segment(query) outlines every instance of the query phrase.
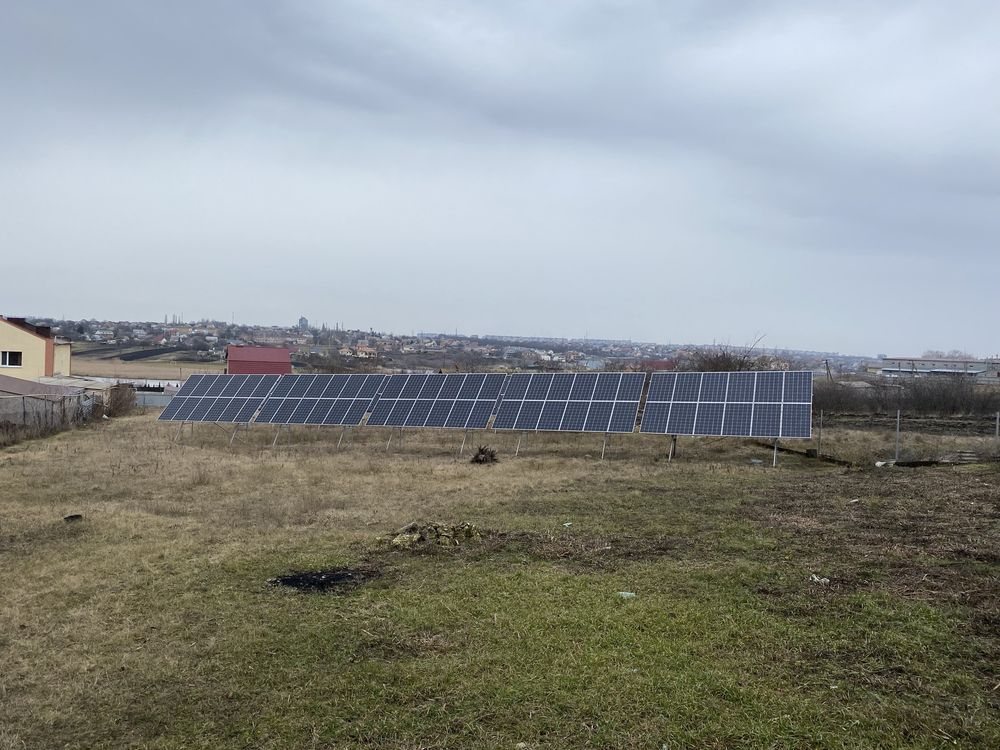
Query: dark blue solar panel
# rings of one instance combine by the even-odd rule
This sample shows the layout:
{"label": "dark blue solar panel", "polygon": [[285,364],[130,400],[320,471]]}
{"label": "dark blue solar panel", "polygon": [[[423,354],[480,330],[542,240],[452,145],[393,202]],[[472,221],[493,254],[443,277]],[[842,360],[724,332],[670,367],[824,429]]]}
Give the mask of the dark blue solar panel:
{"label": "dark blue solar panel", "polygon": [[647,403],[646,407],[643,414],[641,424],[641,432],[646,433],[666,434],[667,420],[670,408],[670,403],[656,402],[658,403]]}
{"label": "dark blue solar panel", "polygon": [[[379,374],[369,374],[364,378],[362,386],[357,394],[357,398],[368,399],[373,399],[380,391],[387,380],[387,376]],[[360,378],[363,376],[351,376]]]}
{"label": "dark blue solar panel", "polygon": [[446,375],[442,374],[431,374],[426,378],[424,386],[420,389],[419,399],[436,399],[446,379]]}
{"label": "dark blue solar panel", "polygon": [[404,385],[399,397],[403,399],[414,399],[419,395],[421,390],[426,382],[427,375],[421,374],[411,374]]}
{"label": "dark blue solar panel", "polygon": [[609,428],[609,432],[617,432],[630,433],[634,431],[639,403],[638,401],[627,402],[623,401],[615,402]]}
{"label": "dark blue solar panel", "polygon": [[[406,419],[405,425],[409,427],[423,427],[428,416],[435,402],[430,399],[421,399],[416,401],[412,409]],[[435,387],[440,389],[440,383]]]}
{"label": "dark blue solar panel", "polygon": [[645,373],[624,373],[620,384],[617,400],[622,401],[634,401],[638,402],[640,400],[645,380]]}
{"label": "dark blue solar panel", "polygon": [[168,421],[172,420],[175,413],[185,401],[185,397],[175,395],[162,411],[158,418],[159,420]]}
{"label": "dark blue solar panel", "polygon": [[574,379],[574,374],[561,373],[554,375],[547,399],[554,401],[562,400],[564,401],[569,399]]}
{"label": "dark blue solar panel", "polygon": [[324,419],[334,402],[334,399],[315,399],[315,403],[314,407],[306,417],[303,424],[318,425],[324,423]]}
{"label": "dark blue solar panel", "polygon": [[288,422],[292,424],[305,424],[308,420],[309,416],[318,403],[318,399],[314,398],[302,398],[289,417]]}
{"label": "dark blue solar panel", "polygon": [[612,414],[613,410],[613,403],[605,401],[593,401],[590,407],[584,429],[590,432],[607,432]]}
{"label": "dark blue solar panel", "polygon": [[678,373],[672,401],[693,402],[697,402],[700,389],[702,373]]}
{"label": "dark blue solar panel", "polygon": [[722,435],[723,419],[725,404],[713,402],[701,402],[698,406],[695,424],[693,432],[700,435]]}
{"label": "dark blue solar panel", "polygon": [[694,426],[697,407],[696,403],[677,402],[675,401],[672,406],[668,420],[667,429],[667,433],[675,435],[680,434],[692,434]]}
{"label": "dark blue solar panel", "polygon": [[205,376],[200,374],[196,375],[192,375],[183,383],[181,387],[175,395],[175,397],[187,397],[191,395],[195,388]]}
{"label": "dark blue solar panel", "polygon": [[351,426],[359,426],[369,408],[370,402],[370,398],[358,398],[353,401],[343,419],[343,424]]}
{"label": "dark blue solar panel", "polygon": [[178,409],[174,415],[174,420],[186,421],[193,410],[200,405],[203,399],[199,397],[191,397],[183,399]]}
{"label": "dark blue solar panel", "polygon": [[466,427],[469,429],[485,429],[488,425],[495,404],[495,400],[481,400],[476,401],[467,423]]}
{"label": "dark blue solar panel", "polygon": [[412,409],[415,402],[413,399],[400,399],[395,401],[391,410],[385,422],[386,426],[404,426],[406,422],[406,418]]}
{"label": "dark blue solar panel", "polygon": [[300,398],[304,396],[309,387],[315,379],[316,375],[300,375],[296,376],[290,376],[295,379],[286,397],[296,397]]}
{"label": "dark blue solar panel", "polygon": [[484,382],[486,378],[485,374],[468,374],[459,393],[458,398],[463,399],[473,399],[477,398]]}
{"label": "dark blue solar panel", "polygon": [[215,375],[205,375],[194,387],[189,394],[192,396],[202,396],[206,395],[210,387],[214,384],[218,377]]}
{"label": "dark blue solar panel", "polygon": [[533,374],[528,389],[525,396],[525,400],[545,400],[553,379],[553,374]]}
{"label": "dark blue solar panel", "polygon": [[270,423],[274,415],[282,404],[284,400],[278,399],[267,399],[264,402],[257,417],[254,421],[258,423]]}
{"label": "dark blue solar panel", "polygon": [[756,388],[754,399],[755,402],[781,402],[783,390],[783,372],[757,372]]}
{"label": "dark blue solar panel", "polygon": [[252,420],[256,412],[265,401],[260,398],[248,398],[245,403],[231,421],[236,423],[249,424]]}
{"label": "dark blue solar panel", "polygon": [[783,407],[781,430],[781,437],[800,438],[811,438],[811,406],[807,404],[790,404],[786,403]]}
{"label": "dark blue solar panel", "polygon": [[280,380],[282,376],[274,375],[263,375],[258,385],[253,389],[252,397],[257,398],[262,398],[269,395]]}
{"label": "dark blue solar panel", "polygon": [[280,424],[286,424],[299,403],[299,399],[286,399],[282,400],[275,413],[270,420],[271,423]]}
{"label": "dark blue solar panel", "polygon": [[499,397],[505,380],[505,376],[501,374],[488,374],[478,397],[479,399],[484,400],[496,401]]}
{"label": "dark blue solar panel", "polygon": [[494,421],[494,429],[513,429],[515,424],[516,418],[521,406],[522,401],[510,401],[504,400],[501,403]]}
{"label": "dark blue solar panel", "polygon": [[560,429],[567,402],[563,401],[547,401],[543,408],[537,426],[537,430],[550,430],[557,431]]}
{"label": "dark blue solar panel", "polygon": [[203,417],[203,421],[210,422],[219,422],[223,413],[232,403],[232,397],[220,397],[215,402],[207,411]]}
{"label": "dark blue solar panel", "polygon": [[544,402],[540,401],[523,401],[522,405],[515,424],[515,429],[522,430],[535,430],[539,419]]}
{"label": "dark blue solar panel", "polygon": [[291,375],[282,375],[271,392],[269,397],[276,398],[282,398],[287,396],[288,394],[298,381],[299,376]]}
{"label": "dark blue solar panel", "polygon": [[578,373],[575,378],[573,386],[571,390],[570,400],[579,401],[588,401],[592,398],[597,381],[597,373]]}
{"label": "dark blue solar panel", "polygon": [[456,400],[445,426],[451,428],[465,428],[472,411],[475,402],[468,400]]}
{"label": "dark blue solar panel", "polygon": [[787,404],[789,402],[810,403],[812,400],[812,372],[786,372],[784,384],[784,400]]}
{"label": "dark blue solar panel", "polygon": [[204,395],[207,396],[213,396],[218,397],[222,392],[233,376],[225,375],[218,375],[210,385]]}
{"label": "dark blue solar panel", "polygon": [[327,383],[325,388],[321,396],[323,398],[337,398],[340,394],[348,380],[350,376],[345,374],[334,374]]}
{"label": "dark blue solar panel", "polygon": [[[354,374],[349,376],[337,398],[349,398],[353,399],[360,396],[360,392],[366,383],[366,376]],[[407,376],[401,376],[404,378]]]}
{"label": "dark blue solar panel", "polygon": [[203,397],[195,404],[193,409],[188,412],[186,419],[190,421],[203,421],[208,411],[217,399],[210,397]]}
{"label": "dark blue solar panel", "polygon": [[230,375],[228,379],[219,395],[222,397],[232,397],[236,395],[240,387],[244,385],[248,376],[246,375]]}
{"label": "dark blue solar panel", "polygon": [[322,374],[318,374],[305,391],[304,396],[308,398],[320,398],[333,379],[333,375]]}
{"label": "dark blue solar panel", "polygon": [[726,403],[723,425],[723,434],[730,436],[750,436],[751,416],[753,407],[752,404],[742,403]]}
{"label": "dark blue solar panel", "polygon": [[509,377],[506,390],[503,396],[504,400],[508,400],[512,401],[519,400],[523,400],[531,381],[531,374],[518,373]]}
{"label": "dark blue solar panel", "polygon": [[756,377],[756,373],[752,372],[731,372],[729,376],[728,391],[726,400],[730,402],[749,402],[753,401],[754,386]]}
{"label": "dark blue solar panel", "polygon": [[562,431],[583,431],[585,427],[587,414],[590,406],[590,402],[584,401],[568,401],[560,429]]}
{"label": "dark blue solar panel", "polygon": [[654,402],[673,400],[673,394],[676,377],[675,373],[652,373],[649,391],[647,397],[647,401]]}
{"label": "dark blue solar panel", "polygon": [[439,401],[435,402],[425,422],[425,426],[430,427],[435,427],[444,428],[449,414],[455,402],[451,400]]}
{"label": "dark blue solar panel", "polygon": [[250,397],[258,386],[262,378],[262,375],[248,375],[235,394],[238,397]]}
{"label": "dark blue solar panel", "polygon": [[466,378],[466,374],[448,374],[444,383],[438,395],[438,399],[453,399],[457,398],[459,393]]}
{"label": "dark blue solar panel", "polygon": [[335,399],[329,409],[323,418],[323,424],[328,425],[342,425],[346,423],[345,417],[349,409],[354,401],[350,399]]}
{"label": "dark blue solar panel", "polygon": [[597,382],[593,396],[593,400],[616,400],[621,378],[621,373],[599,373]]}
{"label": "dark blue solar panel", "polygon": [[703,375],[699,400],[703,402],[724,402],[726,398],[728,378],[729,373],[721,372],[708,372]]}
{"label": "dark blue solar panel", "polygon": [[781,404],[761,403],[756,403],[754,407],[752,422],[751,435],[757,437],[779,437],[781,425]]}

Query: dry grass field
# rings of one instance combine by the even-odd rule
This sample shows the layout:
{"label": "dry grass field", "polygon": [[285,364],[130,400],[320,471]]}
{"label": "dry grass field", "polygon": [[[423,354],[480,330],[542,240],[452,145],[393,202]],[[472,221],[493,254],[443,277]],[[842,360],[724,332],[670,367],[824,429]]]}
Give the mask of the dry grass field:
{"label": "dry grass field", "polygon": [[126,362],[116,359],[107,360],[80,356],[73,359],[72,364],[73,375],[103,377],[183,380],[194,374],[208,373],[217,374],[224,372],[225,362],[181,362],[170,360],[143,360],[132,362]]}
{"label": "dry grass field", "polygon": [[[683,441],[677,461],[664,460],[665,439],[615,437],[601,462],[601,436],[529,436],[514,459],[514,436],[488,436],[500,453],[499,464],[478,466],[456,456],[461,434],[409,431],[386,450],[387,431],[362,429],[337,448],[338,431],[299,429],[291,445],[270,450],[273,432],[258,428],[229,448],[229,435],[207,424],[173,442],[177,429],[145,414],[0,450],[0,748],[369,748],[1000,747],[1000,472],[993,466],[850,470],[784,455],[774,470],[767,449],[728,440]],[[474,524],[482,534],[453,547],[396,548],[378,539],[412,521]],[[329,593],[307,593],[267,583],[286,573],[346,567],[357,572],[352,584]]]}

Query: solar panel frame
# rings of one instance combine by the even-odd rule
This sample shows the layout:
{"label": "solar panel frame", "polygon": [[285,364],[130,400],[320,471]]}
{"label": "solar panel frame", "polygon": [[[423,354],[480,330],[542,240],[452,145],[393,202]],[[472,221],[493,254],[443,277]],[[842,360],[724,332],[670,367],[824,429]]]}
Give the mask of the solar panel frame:
{"label": "solar panel frame", "polygon": [[506,376],[494,373],[414,373],[388,376],[386,384],[379,395],[367,422],[368,426],[441,428],[446,429],[487,429],[506,380]]}
{"label": "solar panel frame", "polygon": [[645,373],[612,372],[608,373],[521,373],[510,376],[507,388],[502,395],[493,425],[496,430],[570,432],[633,432],[636,426],[638,409],[645,382]]}
{"label": "solar panel frame", "polygon": [[812,389],[812,371],[745,371],[741,372],[708,372],[652,373],[639,432],[654,434],[811,439]]}
{"label": "solar panel frame", "polygon": [[271,375],[257,375],[227,374],[209,375],[199,374],[190,376],[184,383],[158,417],[158,421],[203,422],[237,424],[246,424],[252,421],[257,408],[264,401],[263,397],[253,397],[255,393],[270,392],[281,376]]}
{"label": "solar panel frame", "polygon": [[342,374],[307,374],[274,376],[276,381],[268,395],[264,398],[254,421],[261,424],[331,426],[359,426],[378,392],[386,379],[386,375],[358,373]]}

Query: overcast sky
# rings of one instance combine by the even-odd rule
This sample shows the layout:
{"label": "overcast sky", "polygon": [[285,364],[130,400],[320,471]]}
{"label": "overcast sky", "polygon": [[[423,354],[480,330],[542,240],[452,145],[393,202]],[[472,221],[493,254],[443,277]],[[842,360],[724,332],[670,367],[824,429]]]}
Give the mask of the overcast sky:
{"label": "overcast sky", "polygon": [[167,314],[267,323],[314,322],[409,333],[424,330],[743,344],[763,335],[766,346],[896,355],[956,347],[986,356],[1000,350],[1000,2],[707,2],[703,1],[359,2],[25,0],[0,3],[0,314],[161,320]]}

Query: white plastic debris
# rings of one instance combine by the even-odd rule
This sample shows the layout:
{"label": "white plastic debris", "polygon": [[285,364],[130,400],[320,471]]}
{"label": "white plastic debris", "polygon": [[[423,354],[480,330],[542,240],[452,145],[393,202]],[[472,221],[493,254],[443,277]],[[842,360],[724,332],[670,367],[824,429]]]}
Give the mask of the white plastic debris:
{"label": "white plastic debris", "polygon": [[830,579],[826,577],[821,577],[812,573],[809,580],[814,583],[818,583],[822,585],[827,585],[830,583]]}
{"label": "white plastic debris", "polygon": [[570,527],[574,524],[571,522],[567,522],[563,523],[563,526],[568,528],[569,527]]}
{"label": "white plastic debris", "polygon": [[624,599],[628,599],[635,598],[636,596],[635,592],[625,591],[620,591],[616,593],[620,598]]}

